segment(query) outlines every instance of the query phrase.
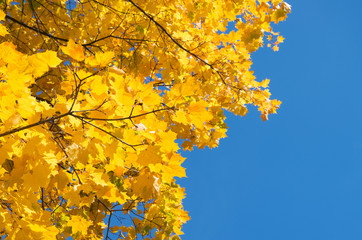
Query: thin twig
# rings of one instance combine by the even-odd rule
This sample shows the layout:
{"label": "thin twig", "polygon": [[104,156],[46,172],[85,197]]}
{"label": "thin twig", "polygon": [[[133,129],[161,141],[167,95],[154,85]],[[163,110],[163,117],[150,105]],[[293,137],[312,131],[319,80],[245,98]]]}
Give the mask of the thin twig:
{"label": "thin twig", "polygon": [[42,208],[44,211],[44,189],[45,188],[41,187],[41,196]]}
{"label": "thin twig", "polygon": [[127,143],[122,140],[111,133],[95,125],[90,122],[83,119],[83,117],[75,115],[70,115],[79,119],[83,122],[88,124],[101,131],[109,135],[117,140],[130,147],[136,151],[135,146],[139,146],[143,144],[134,145]]}
{"label": "thin twig", "polygon": [[140,11],[148,18],[158,27],[167,35],[169,39],[173,42],[180,48],[189,54],[196,59],[200,61],[204,64],[208,66],[214,71],[215,71],[223,83],[227,86],[237,90],[240,91],[241,89],[227,83],[226,82],[220,71],[216,69],[213,65],[209,63],[194,53],[187,49],[177,41],[173,37],[162,25],[155,20],[153,16],[152,16],[146,12],[144,10],[131,0],[126,0],[129,2]]}
{"label": "thin twig", "polygon": [[3,137],[20,131],[24,130],[40,125],[47,123],[53,122],[54,120],[62,118],[66,116],[71,115],[71,112],[68,112],[57,116],[53,116],[53,117],[40,121],[37,122],[32,124],[27,125],[27,126],[16,128],[13,129],[0,134],[0,137]]}
{"label": "thin twig", "polygon": [[107,210],[108,211],[111,213],[114,211],[110,209],[96,196],[95,197],[98,201],[100,203],[104,206]]}
{"label": "thin twig", "polygon": [[76,175],[77,178],[79,182],[79,184],[83,184],[79,176],[75,167],[73,166],[75,165],[71,165],[71,166],[73,170]]}
{"label": "thin twig", "polygon": [[36,32],[49,37],[53,39],[67,42],[70,40],[62,38],[55,36],[54,36],[48,33],[34,27],[28,25],[8,15],[6,15],[5,18],[10,20],[24,27],[32,30]]}
{"label": "thin twig", "polygon": [[[76,118],[81,118],[90,120],[103,121],[119,121],[128,120],[139,117],[154,113],[166,110],[175,110],[174,106],[169,108],[166,108],[154,110],[153,111],[140,114],[126,117],[120,118],[113,118],[109,119],[105,118],[95,118],[83,116],[80,116],[72,113],[71,116],[78,117]],[[76,112],[78,111],[73,111]]]}

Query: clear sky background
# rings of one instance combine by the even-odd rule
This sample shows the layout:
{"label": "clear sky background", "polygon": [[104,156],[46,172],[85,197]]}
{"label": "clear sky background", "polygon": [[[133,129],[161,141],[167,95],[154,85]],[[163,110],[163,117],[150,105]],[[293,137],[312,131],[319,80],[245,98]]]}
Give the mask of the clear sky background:
{"label": "clear sky background", "polygon": [[361,45],[362,27],[362,0],[341,1],[333,0],[288,0],[292,7],[292,12],[287,20],[276,27],[286,39],[277,53],[266,47],[252,55],[255,74],[259,80],[271,78],[270,88],[273,96],[283,102],[277,115],[271,116],[269,121],[263,122],[254,108],[243,118],[227,114],[228,138],[222,140],[218,149],[188,152],[183,155],[188,158],[183,166],[187,168],[188,178],[177,181],[186,188],[187,196],[183,204],[193,218],[183,227],[183,240],[224,239],[259,240],[362,240],[362,49]]}

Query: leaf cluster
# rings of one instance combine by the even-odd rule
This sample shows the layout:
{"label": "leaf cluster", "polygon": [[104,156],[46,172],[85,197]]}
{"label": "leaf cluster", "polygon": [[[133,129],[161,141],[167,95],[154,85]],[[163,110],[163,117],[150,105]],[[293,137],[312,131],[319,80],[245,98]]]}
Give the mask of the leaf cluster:
{"label": "leaf cluster", "polygon": [[[139,0],[51,0],[0,0],[0,221],[0,234],[10,239],[107,239],[117,237],[121,239],[180,239],[182,225],[190,219],[183,207],[184,189],[177,184],[175,178],[186,177],[185,170],[181,165],[184,159],[179,152],[180,147],[184,150],[207,147],[214,148],[226,134],[224,110],[243,116],[247,113],[247,105],[257,106],[264,121],[279,108],[280,101],[270,98],[268,87],[269,80],[257,82],[250,68],[252,62],[249,55],[266,43],[276,51],[284,38],[272,30],[272,24],[285,20],[291,6],[281,0],[263,1],[162,0],[147,1]],[[225,32],[227,24],[235,20],[237,31]]]}

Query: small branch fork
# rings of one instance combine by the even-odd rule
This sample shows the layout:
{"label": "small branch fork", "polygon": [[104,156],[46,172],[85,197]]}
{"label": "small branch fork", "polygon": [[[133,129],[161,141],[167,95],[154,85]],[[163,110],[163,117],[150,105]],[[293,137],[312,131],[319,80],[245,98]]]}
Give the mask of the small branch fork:
{"label": "small branch fork", "polygon": [[[181,49],[186,52],[194,58],[211,68],[218,76],[221,80],[223,84],[239,92],[243,90],[226,82],[224,77],[221,71],[214,67],[214,65],[209,63],[190,50],[186,48],[175,39],[158,21],[156,21],[154,17],[149,14],[132,0],[125,0],[130,3],[152,22],[175,44]],[[55,40],[56,41],[68,42],[70,40],[50,34],[36,27],[30,26],[21,21],[18,20],[6,14],[5,18],[22,26],[36,32],[37,33]],[[94,43],[108,39],[113,38],[120,39],[125,41],[148,42],[152,42],[152,40],[138,39],[129,38],[121,37],[113,35],[113,33],[117,30],[118,26],[111,34],[81,45],[88,51],[90,46],[99,47]],[[117,10],[107,5],[112,11],[117,11]],[[99,2],[94,0],[92,1],[96,3],[102,5],[104,5]]]}
{"label": "small branch fork", "polygon": [[[117,137],[108,131],[92,123],[91,121],[102,121],[107,122],[128,120],[132,122],[133,119],[151,114],[155,114],[162,111],[175,110],[175,107],[171,107],[165,106],[161,109],[157,109],[141,114],[133,115],[133,107],[129,115],[130,116],[119,118],[97,118],[87,117],[86,114],[94,111],[100,111],[100,108],[108,101],[105,100],[97,107],[93,109],[79,110],[73,110],[79,96],[79,93],[86,80],[103,70],[102,69],[82,79],[73,70],[74,76],[75,88],[73,94],[73,100],[70,108],[67,112],[62,114],[58,113],[50,118],[42,119],[40,121],[24,126],[12,129],[6,132],[0,133],[0,137],[5,137],[13,134],[22,131],[38,126],[40,126],[52,132],[52,138],[58,145],[64,153],[66,157],[68,157],[64,145],[60,142],[66,133],[58,126],[60,119],[67,117],[73,117],[81,120],[83,124],[87,124],[109,135],[113,138],[130,147],[135,151],[137,146],[141,146],[142,144],[133,145],[128,143]],[[104,206],[107,212],[109,212],[108,225],[107,231],[105,239],[110,239],[109,234],[111,219],[117,211],[127,211],[160,227],[160,225],[136,213],[130,209],[123,209],[121,210],[111,209],[104,204],[100,199],[96,197],[97,201]],[[78,170],[74,166],[65,161],[65,165],[59,161],[58,166],[64,170],[71,174],[75,174],[79,184],[82,184]],[[44,188],[40,188],[40,194],[41,208],[45,210],[51,209],[46,200],[49,197],[46,193]],[[9,208],[7,209],[12,212],[10,205],[0,201],[0,206]],[[138,171],[131,168],[126,167],[129,171],[138,173]]]}
{"label": "small branch fork", "polygon": [[[105,208],[105,210],[109,212],[109,214],[107,226],[107,230],[105,240],[111,239],[109,236],[110,225],[112,216],[113,216],[113,213],[120,212],[127,212],[131,213],[137,217],[149,222],[155,225],[159,228],[162,228],[162,226],[152,220],[148,219],[137,213],[132,210],[133,203],[136,201],[134,200],[133,199],[127,208],[117,209],[110,208],[105,204],[96,196],[95,195],[95,199]],[[129,215],[131,218],[130,214]],[[135,228],[136,230],[136,227]]]}
{"label": "small branch fork", "polygon": [[239,89],[239,88],[227,83],[222,75],[222,73],[211,64],[206,61],[194,53],[187,49],[182,45],[174,38],[172,36],[163,26],[154,19],[154,17],[149,14],[135,3],[131,0],[125,0],[130,3],[155,24],[159,29],[166,34],[169,39],[181,49],[189,54],[194,58],[198,60],[204,64],[210,67],[219,77],[223,83],[224,84],[229,87],[233,89],[239,91],[243,89]]}
{"label": "small branch fork", "polygon": [[4,137],[11,134],[25,130],[36,126],[42,125],[46,123],[51,123],[58,119],[60,119],[70,115],[73,112],[68,112],[66,113],[48,118],[44,120],[39,121],[35,123],[31,124],[21,127],[10,130],[3,133],[0,133],[0,137]]}
{"label": "small branch fork", "polygon": [[[18,24],[39,34],[42,36],[45,36],[50,38],[56,41],[59,41],[67,43],[69,39],[64,38],[53,35],[36,27],[27,25],[27,24],[8,15],[5,16],[6,19]],[[117,28],[108,35],[92,41],[87,43],[81,44],[85,49],[89,51],[89,47],[99,47],[100,46],[94,45],[98,42],[108,39],[112,39],[112,38],[126,41],[145,42],[154,42],[151,40],[122,37],[113,35]]]}
{"label": "small branch fork", "polygon": [[[128,117],[116,118],[106,119],[108,118],[95,118],[84,116],[88,113],[94,111],[100,111],[99,109],[105,104],[107,100],[104,100],[102,104],[97,107],[93,109],[83,110],[73,110],[78,97],[78,95],[85,80],[95,75],[104,69],[102,69],[82,79],[81,80],[75,71],[74,74],[75,89],[73,95],[73,101],[71,106],[68,112],[61,114],[57,114],[49,118],[43,119],[35,123],[30,124],[22,127],[15,128],[5,132],[0,133],[0,137],[5,137],[12,134],[32,128],[37,126],[41,126],[45,124],[51,125],[48,130],[52,131],[54,136],[53,139],[59,146],[64,152],[64,146],[61,144],[59,139],[63,137],[65,134],[57,124],[60,119],[70,116],[81,120],[83,124],[87,124],[107,134],[113,138],[135,150],[136,150],[135,146],[136,147],[144,144],[130,144],[126,142],[114,135],[108,131],[98,126],[90,121],[104,121],[108,122],[113,121],[119,121],[130,120],[133,124],[132,119],[144,116],[150,114],[154,114],[161,111],[174,110],[176,109],[173,107],[169,107],[158,109],[148,112],[136,115],[132,115],[133,109]],[[75,113],[82,113],[85,115],[78,115]],[[53,129],[58,129],[55,133]]]}

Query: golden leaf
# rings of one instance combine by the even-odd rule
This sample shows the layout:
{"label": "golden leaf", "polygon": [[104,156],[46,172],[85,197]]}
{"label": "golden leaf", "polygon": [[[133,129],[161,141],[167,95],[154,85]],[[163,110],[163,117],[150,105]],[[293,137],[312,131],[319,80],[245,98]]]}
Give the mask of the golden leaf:
{"label": "golden leaf", "polygon": [[73,39],[70,39],[68,42],[66,47],[61,47],[61,48],[64,53],[65,54],[71,57],[77,61],[83,61],[85,58],[83,49],[82,45],[78,44],[75,43]]}

